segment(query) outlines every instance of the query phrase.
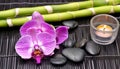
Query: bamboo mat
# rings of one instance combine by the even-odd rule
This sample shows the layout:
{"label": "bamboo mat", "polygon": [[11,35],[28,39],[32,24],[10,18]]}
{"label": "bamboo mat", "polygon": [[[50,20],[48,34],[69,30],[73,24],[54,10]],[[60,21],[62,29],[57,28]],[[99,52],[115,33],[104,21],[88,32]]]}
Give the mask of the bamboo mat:
{"label": "bamboo mat", "polygon": [[[54,66],[50,64],[49,58],[46,58],[42,60],[42,64],[37,66],[33,60],[24,60],[22,59],[16,54],[15,49],[15,44],[19,38],[20,36],[19,31],[19,27],[14,27],[12,28],[0,28],[0,69],[120,69],[120,36],[119,34],[118,36],[114,43],[110,44],[112,45],[105,46],[101,46],[100,45],[101,49],[100,55],[96,56],[92,56],[87,54],[86,55],[83,62],[78,63],[74,63],[70,61],[67,62],[66,65],[62,66]],[[41,0],[23,0],[26,2],[22,2],[22,0],[9,0],[11,1],[3,0],[5,1],[0,0],[0,10],[3,10],[18,7],[23,7],[34,6],[48,4],[58,4],[63,3],[72,2],[73,0]],[[84,17],[86,18],[82,18],[74,19],[79,22],[79,25],[77,29],[73,30],[69,35],[73,40],[78,41],[82,39],[82,37],[87,36],[87,38],[90,38],[89,31],[89,21],[91,17]],[[120,19],[118,16],[117,18],[120,20]],[[73,1],[77,1],[79,0],[75,0]],[[59,54],[61,52],[60,50]],[[118,33],[120,34],[120,32]],[[40,1],[42,2],[39,2]],[[7,3],[4,3],[5,2]],[[22,3],[19,3],[20,2]]]}

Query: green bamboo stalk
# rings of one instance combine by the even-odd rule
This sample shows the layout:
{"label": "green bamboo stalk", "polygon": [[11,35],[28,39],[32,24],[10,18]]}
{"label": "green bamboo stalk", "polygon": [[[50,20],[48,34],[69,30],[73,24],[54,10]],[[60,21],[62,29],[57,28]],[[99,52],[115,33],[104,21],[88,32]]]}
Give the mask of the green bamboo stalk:
{"label": "green bamboo stalk", "polygon": [[49,7],[49,13],[47,10],[45,7],[45,6],[32,7],[20,8],[15,9],[17,8],[2,11],[0,11],[0,19],[11,18],[13,18],[17,16],[26,16],[30,15],[35,11],[37,11],[41,13],[42,14],[55,13],[69,11],[74,11],[87,8],[100,6],[111,5],[115,5],[120,4],[120,0],[93,0],[91,1],[74,2],[65,4],[55,5],[49,5],[50,9]]}
{"label": "green bamboo stalk", "polygon": [[[42,15],[45,21],[48,22],[54,22],[66,20],[76,18],[85,17],[99,14],[103,14],[107,13],[105,14],[114,13],[120,13],[120,5],[115,5],[117,6],[104,6],[92,8],[90,8],[82,10],[68,12],[58,13],[50,14]],[[11,19],[11,22],[10,23],[14,25],[12,26],[20,26],[31,19],[31,16],[27,17],[17,18]],[[0,20],[0,27],[8,27],[8,23],[7,20]]]}

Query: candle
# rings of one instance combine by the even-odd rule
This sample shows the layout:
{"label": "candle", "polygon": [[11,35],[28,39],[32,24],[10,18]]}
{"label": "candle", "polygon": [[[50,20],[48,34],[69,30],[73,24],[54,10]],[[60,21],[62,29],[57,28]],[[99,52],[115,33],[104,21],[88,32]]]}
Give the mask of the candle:
{"label": "candle", "polygon": [[95,32],[97,36],[105,38],[111,37],[112,36],[112,32],[105,32],[108,31],[112,31],[113,30],[111,26],[105,24],[101,24],[96,27],[97,29],[97,31]]}

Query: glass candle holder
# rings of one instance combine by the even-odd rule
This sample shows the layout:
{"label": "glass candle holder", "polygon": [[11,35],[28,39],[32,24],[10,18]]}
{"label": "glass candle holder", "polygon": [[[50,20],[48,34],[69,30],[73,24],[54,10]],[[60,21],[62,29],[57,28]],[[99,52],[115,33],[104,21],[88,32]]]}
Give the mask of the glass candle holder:
{"label": "glass candle holder", "polygon": [[100,14],[95,16],[91,19],[90,24],[90,29],[91,39],[98,44],[105,45],[107,45],[113,43],[117,36],[119,28],[119,22],[114,16],[106,14]]}

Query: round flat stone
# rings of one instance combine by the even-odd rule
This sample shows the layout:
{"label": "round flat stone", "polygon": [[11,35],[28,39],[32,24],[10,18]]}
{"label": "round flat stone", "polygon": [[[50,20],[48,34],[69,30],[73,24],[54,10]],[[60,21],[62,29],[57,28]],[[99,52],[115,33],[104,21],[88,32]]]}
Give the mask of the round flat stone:
{"label": "round flat stone", "polygon": [[63,21],[63,23],[62,24],[69,27],[71,29],[76,28],[78,26],[78,22],[73,20],[69,20],[67,21]]}
{"label": "round flat stone", "polygon": [[65,47],[73,47],[75,45],[76,41],[70,38],[69,38],[61,44]]}
{"label": "round flat stone", "polygon": [[92,41],[88,41],[85,48],[88,53],[92,55],[96,55],[100,53],[100,47],[99,47],[97,43],[96,45],[96,43]]}
{"label": "round flat stone", "polygon": [[74,62],[79,62],[83,60],[85,55],[85,53],[83,49],[77,48],[65,48],[62,52],[62,54],[70,60]]}
{"label": "round flat stone", "polygon": [[60,54],[56,54],[53,58],[50,59],[50,62],[55,65],[62,65],[66,63],[67,59],[65,57]]}

